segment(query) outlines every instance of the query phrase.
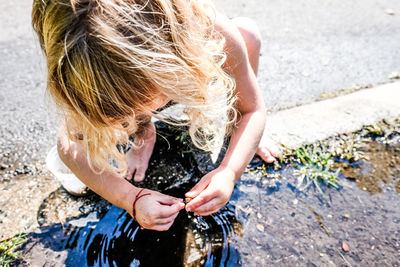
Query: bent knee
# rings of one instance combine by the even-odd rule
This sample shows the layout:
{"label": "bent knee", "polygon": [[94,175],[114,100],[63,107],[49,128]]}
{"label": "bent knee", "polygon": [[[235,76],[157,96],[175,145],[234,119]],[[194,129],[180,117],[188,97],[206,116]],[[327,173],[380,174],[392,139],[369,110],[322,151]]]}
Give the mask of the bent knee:
{"label": "bent knee", "polygon": [[256,23],[253,19],[246,17],[239,17],[232,19],[232,20],[240,32],[245,42],[248,47],[249,48],[253,50],[260,50],[261,46],[261,40],[262,40],[260,31]]}
{"label": "bent knee", "polygon": [[60,158],[64,163],[71,155],[71,146],[72,142],[71,141],[68,137],[68,134],[65,126],[63,125],[62,125],[59,130],[57,138],[57,151]]}
{"label": "bent knee", "polygon": [[63,162],[65,162],[65,159],[69,156],[70,150],[69,143],[67,138],[66,135],[62,134],[59,134],[57,140],[57,149],[58,155]]}

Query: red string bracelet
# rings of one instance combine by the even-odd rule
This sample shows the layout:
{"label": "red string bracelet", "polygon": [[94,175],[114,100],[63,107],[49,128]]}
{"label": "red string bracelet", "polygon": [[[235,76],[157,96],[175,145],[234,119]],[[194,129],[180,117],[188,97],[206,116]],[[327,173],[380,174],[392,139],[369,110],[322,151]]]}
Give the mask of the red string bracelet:
{"label": "red string bracelet", "polygon": [[144,227],[142,227],[136,219],[136,215],[135,206],[137,201],[142,197],[147,196],[152,194],[150,193],[146,193],[142,195],[141,194],[145,189],[146,188],[142,188],[138,193],[136,196],[134,201],[132,205],[132,215],[133,219],[137,221],[141,229],[144,229]]}

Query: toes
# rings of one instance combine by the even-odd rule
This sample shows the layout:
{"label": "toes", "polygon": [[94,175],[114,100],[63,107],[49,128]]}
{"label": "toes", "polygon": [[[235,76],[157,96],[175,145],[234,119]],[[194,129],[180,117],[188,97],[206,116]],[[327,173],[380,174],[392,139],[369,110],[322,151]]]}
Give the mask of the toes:
{"label": "toes", "polygon": [[145,176],[144,174],[140,174],[136,173],[134,177],[134,181],[137,182],[142,182],[144,180]]}
{"label": "toes", "polygon": [[139,182],[143,181],[145,177],[145,173],[147,168],[147,165],[146,168],[140,168],[136,169],[136,171],[134,175],[134,180],[135,182]]}
{"label": "toes", "polygon": [[128,181],[132,180],[134,172],[136,171],[134,170],[129,170],[129,168],[125,176],[125,179],[130,180]]}

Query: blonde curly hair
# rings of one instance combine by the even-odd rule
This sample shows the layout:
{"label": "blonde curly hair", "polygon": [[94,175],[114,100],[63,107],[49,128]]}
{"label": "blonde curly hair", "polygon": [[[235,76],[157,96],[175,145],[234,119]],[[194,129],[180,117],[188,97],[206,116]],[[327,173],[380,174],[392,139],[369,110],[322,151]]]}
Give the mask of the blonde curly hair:
{"label": "blonde curly hair", "polygon": [[163,96],[185,106],[184,112],[188,117],[189,133],[195,145],[201,149],[209,151],[220,145],[227,130],[236,117],[234,87],[234,80],[221,68],[226,58],[223,50],[225,39],[214,29],[215,13],[213,6],[209,1],[189,0],[33,0],[32,24],[46,57],[48,74],[47,90],[58,105],[65,112],[70,140],[78,140],[84,145],[91,168],[99,171],[108,170],[123,174],[127,169],[125,155],[118,150],[116,143],[130,143],[129,135],[135,134],[135,138],[139,138],[143,124],[148,123],[148,114],[157,116],[157,112],[150,108],[157,97]]}

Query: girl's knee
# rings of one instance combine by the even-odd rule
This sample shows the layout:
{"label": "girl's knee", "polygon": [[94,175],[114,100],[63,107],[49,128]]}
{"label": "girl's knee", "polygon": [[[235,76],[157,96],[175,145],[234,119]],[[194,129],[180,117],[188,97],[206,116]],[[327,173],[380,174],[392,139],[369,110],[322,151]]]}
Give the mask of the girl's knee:
{"label": "girl's knee", "polygon": [[237,17],[239,18],[235,18],[231,21],[233,21],[240,32],[245,42],[248,47],[251,46],[251,49],[260,50],[261,46],[261,34],[259,29],[256,23],[253,19],[245,17]]}

